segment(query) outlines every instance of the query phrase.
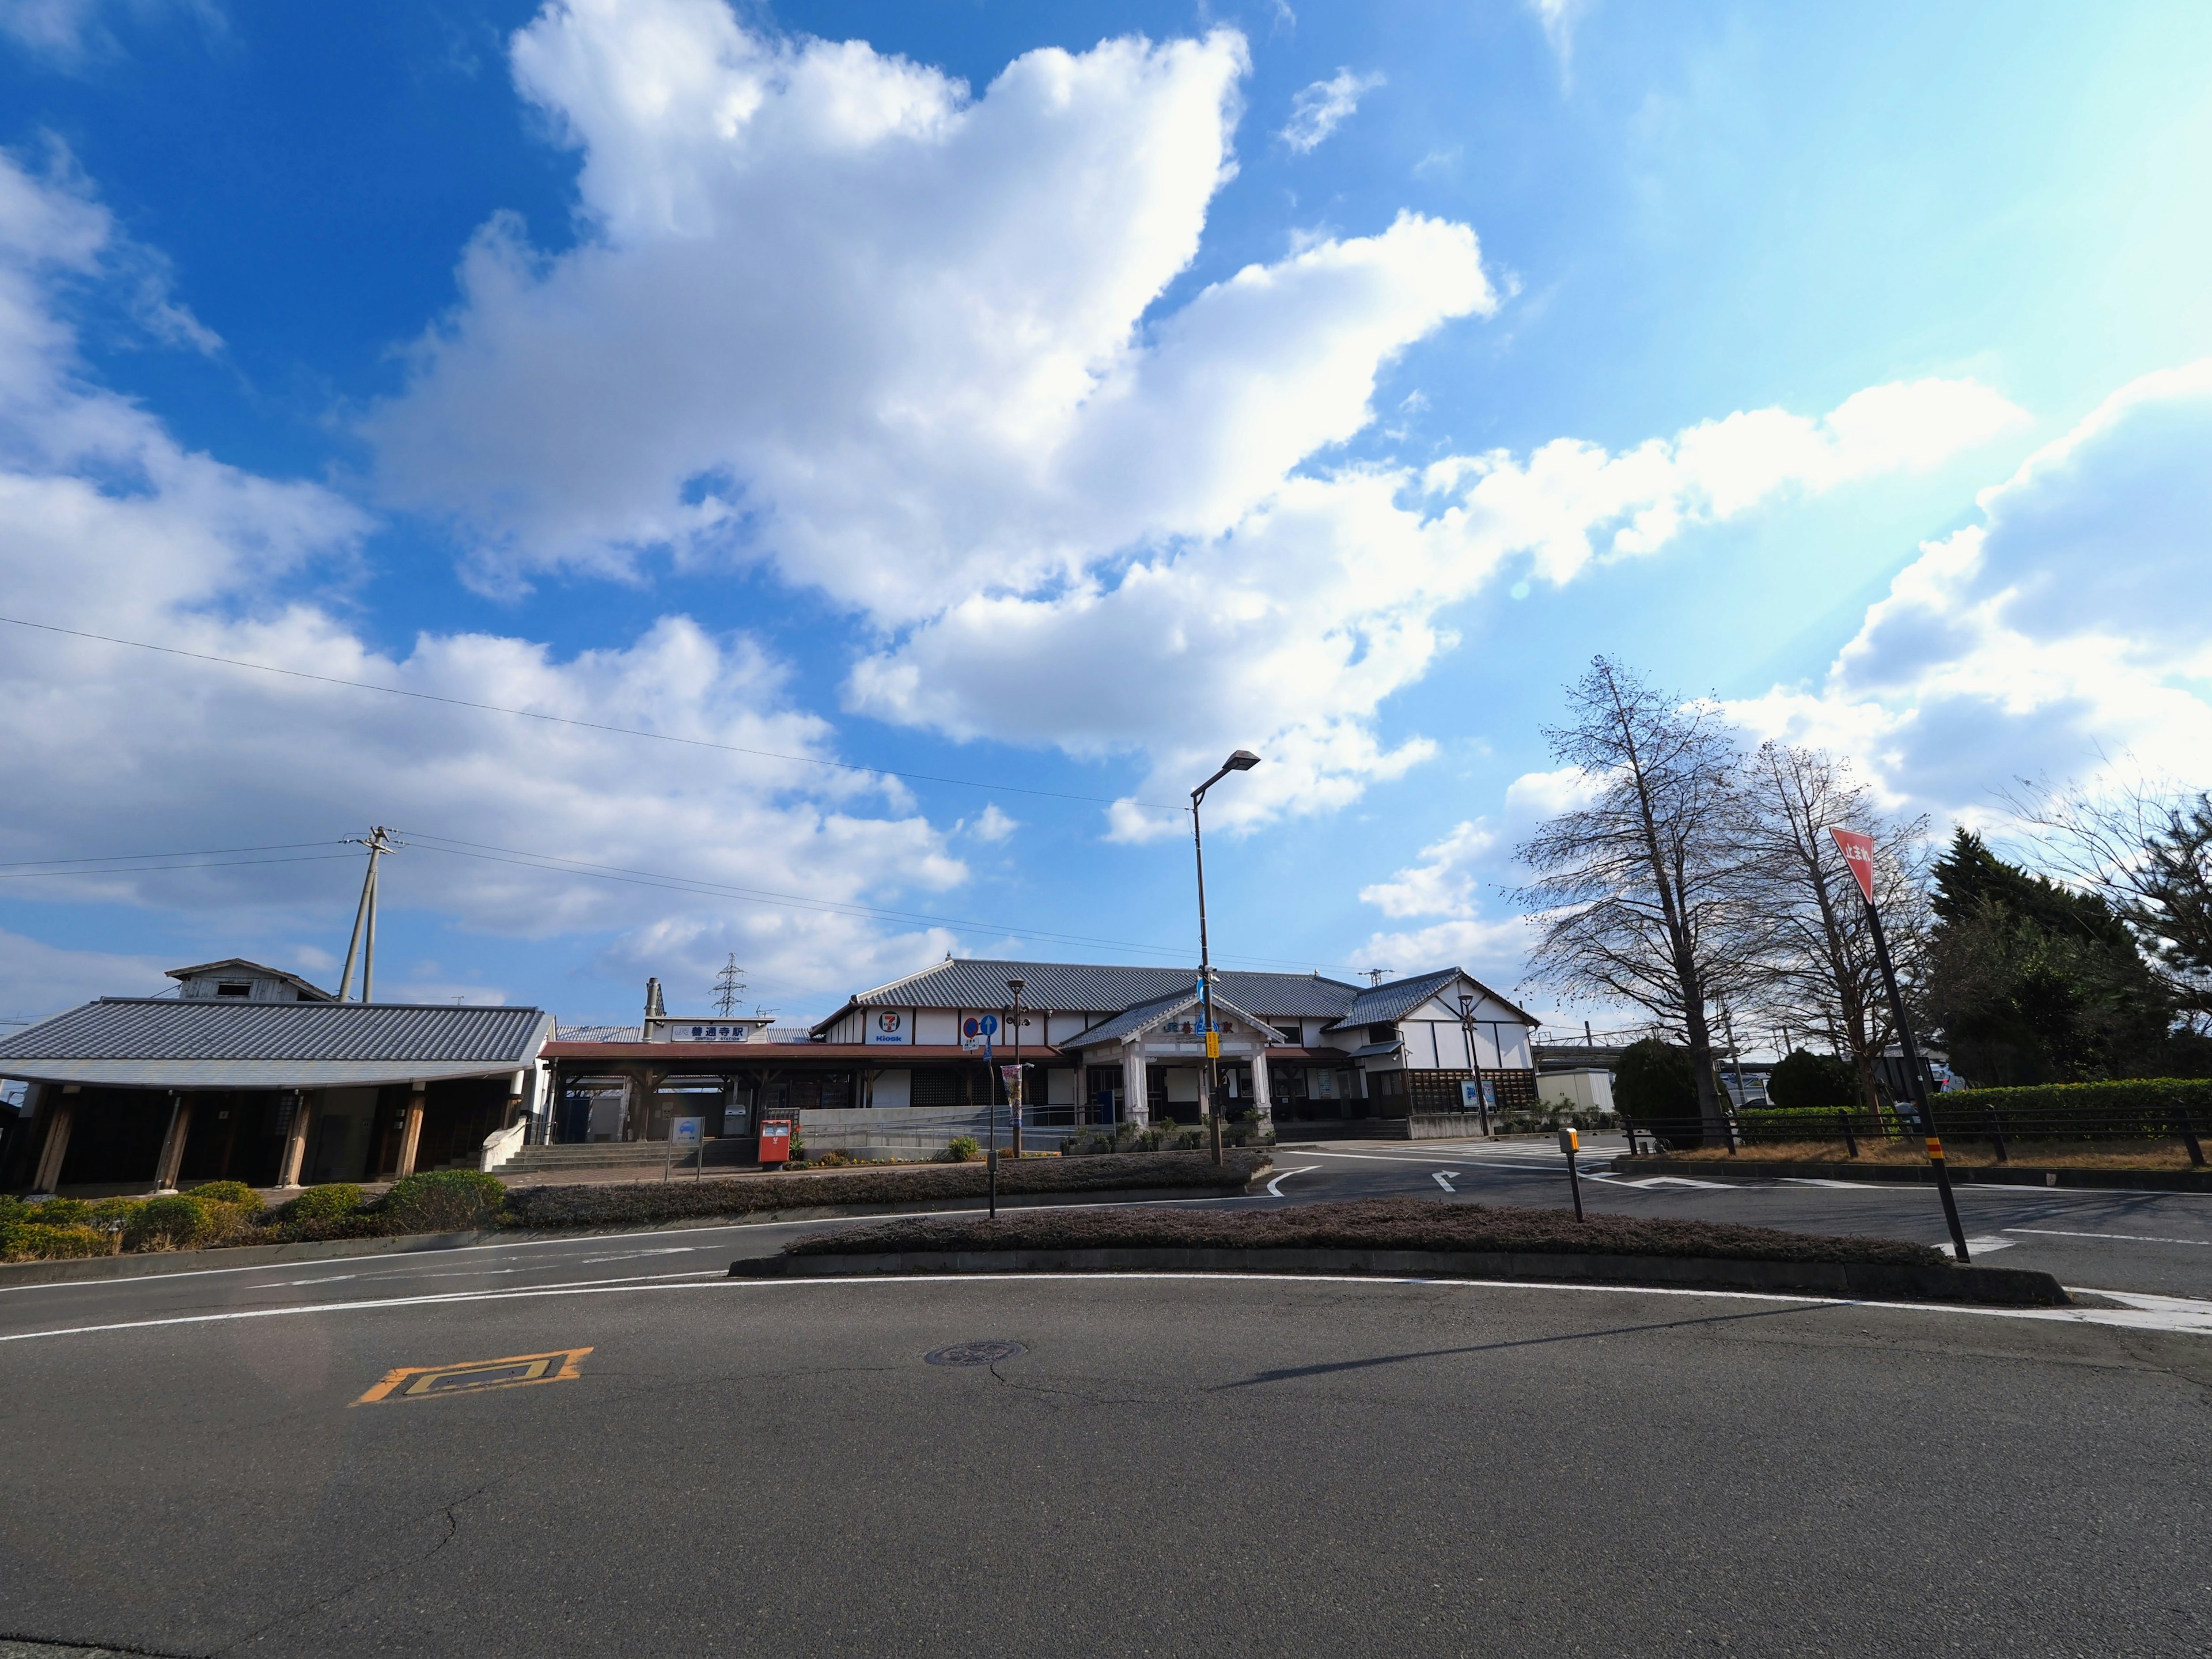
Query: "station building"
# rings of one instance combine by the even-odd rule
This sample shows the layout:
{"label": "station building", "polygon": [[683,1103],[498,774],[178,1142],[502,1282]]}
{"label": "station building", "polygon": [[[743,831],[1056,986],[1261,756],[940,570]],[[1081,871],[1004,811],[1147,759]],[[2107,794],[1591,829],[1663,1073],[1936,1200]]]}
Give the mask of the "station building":
{"label": "station building", "polygon": [[[557,1033],[544,1054],[552,1074],[553,1141],[661,1139],[677,1116],[703,1116],[709,1136],[750,1137],[764,1117],[836,1113],[839,1127],[902,1109],[982,1110],[994,1097],[994,1064],[1024,1063],[1028,1124],[1043,1131],[1097,1124],[1200,1121],[1206,1062],[1204,1020],[1194,969],[953,958],[854,995],[795,1042],[757,1020],[665,1016],[653,989],[641,1027]],[[1322,1133],[1406,1134],[1460,1129],[1471,1082],[1494,1109],[1535,1106],[1534,1018],[1461,969],[1453,967],[1364,988],[1316,975],[1217,972],[1212,996],[1226,1112]],[[975,1046],[995,1022],[989,1062]]]}

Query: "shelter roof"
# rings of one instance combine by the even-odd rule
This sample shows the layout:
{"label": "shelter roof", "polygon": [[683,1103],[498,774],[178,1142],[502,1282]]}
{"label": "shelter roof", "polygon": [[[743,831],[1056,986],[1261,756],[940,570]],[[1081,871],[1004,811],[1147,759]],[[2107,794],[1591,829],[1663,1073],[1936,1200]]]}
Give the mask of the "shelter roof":
{"label": "shelter roof", "polygon": [[46,1081],[191,1088],[326,1086],[478,1075],[513,1070],[532,1064],[553,1028],[551,1016],[534,1007],[336,1002],[265,1002],[106,998],[57,1015],[0,1041],[0,1075]]}
{"label": "shelter roof", "polygon": [[[1009,1001],[1008,978],[1024,977],[1023,1003],[1030,1009],[1113,1015],[1196,987],[1196,968],[1042,963],[967,958],[951,959],[852,996],[844,1006],[812,1029],[823,1031],[854,1008],[875,1006],[962,1010],[1000,1008]],[[1358,987],[1316,975],[1219,971],[1217,998],[1279,1017],[1335,1018],[1359,996]]]}
{"label": "shelter roof", "polygon": [[180,981],[228,974],[252,976],[277,981],[291,987],[303,1000],[320,1002],[336,1001],[333,994],[293,974],[244,958],[233,957],[204,963],[166,970],[166,976]]}
{"label": "shelter roof", "polygon": [[[1141,1032],[1200,1005],[1195,985],[1180,994],[1157,999],[1133,1008],[1061,1043],[1063,1048],[1078,1049],[1105,1044]],[[1236,1006],[1218,991],[1212,1000],[1218,1014],[1231,1015],[1252,1025],[1267,1042],[1280,1044],[1284,1036],[1262,1019]]]}
{"label": "shelter roof", "polygon": [[1386,982],[1361,991],[1330,1030],[1395,1022],[1457,981],[1463,979],[1480,995],[1501,1005],[1532,1027],[1539,1024],[1533,1017],[1462,969],[1449,968]]}

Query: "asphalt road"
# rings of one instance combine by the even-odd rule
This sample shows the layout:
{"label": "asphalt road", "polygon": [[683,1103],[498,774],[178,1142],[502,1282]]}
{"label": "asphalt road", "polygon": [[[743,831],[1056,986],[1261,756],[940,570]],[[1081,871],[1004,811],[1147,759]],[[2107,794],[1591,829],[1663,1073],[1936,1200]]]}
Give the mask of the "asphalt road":
{"label": "asphalt road", "polygon": [[[375,1297],[287,1313],[268,1300],[191,1316],[140,1306],[144,1286],[94,1286],[112,1327],[5,1342],[8,1476],[0,1520],[0,1638],[192,1655],[871,1654],[2199,1655],[2212,1647],[2200,1458],[2212,1339],[2054,1318],[1692,1294],[1431,1284],[1145,1278],[757,1284],[708,1276],[561,1287],[611,1268],[686,1271],[640,1258],[536,1269],[464,1301]],[[449,1393],[404,1375],[382,1401],[356,1404],[394,1370],[576,1351],[567,1379]],[[933,1350],[990,1340],[1024,1349],[987,1366],[927,1364]],[[201,1279],[205,1302],[251,1301]]]}

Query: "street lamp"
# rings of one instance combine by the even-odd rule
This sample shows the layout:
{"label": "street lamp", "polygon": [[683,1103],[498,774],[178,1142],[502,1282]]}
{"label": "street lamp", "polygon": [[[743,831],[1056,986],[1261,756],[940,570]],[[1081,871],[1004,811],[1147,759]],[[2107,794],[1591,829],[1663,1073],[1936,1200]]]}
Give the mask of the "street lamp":
{"label": "street lamp", "polygon": [[[1200,990],[1207,1058],[1206,1103],[1212,1161],[1218,1165],[1224,1162],[1222,1134],[1218,1102],[1218,1041],[1211,1000],[1212,977],[1205,901],[1200,805],[1207,790],[1231,773],[1248,771],[1260,763],[1261,757],[1247,750],[1236,750],[1213,775],[1191,792],[1201,952]],[[1263,1052],[1255,1063],[1266,1064]]]}

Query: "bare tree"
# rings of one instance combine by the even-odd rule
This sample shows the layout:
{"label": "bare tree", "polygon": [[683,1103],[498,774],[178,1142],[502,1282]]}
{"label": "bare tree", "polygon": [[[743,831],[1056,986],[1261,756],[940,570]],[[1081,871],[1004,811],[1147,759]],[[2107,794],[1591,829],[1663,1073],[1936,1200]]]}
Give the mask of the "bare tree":
{"label": "bare tree", "polygon": [[1844,762],[1820,751],[1769,741],[1747,765],[1752,825],[1747,874],[1769,928],[1759,968],[1758,999],[1771,1018],[1795,1028],[1825,1028],[1857,1073],[1862,1096],[1869,1111],[1880,1109],[1876,1061],[1898,1035],[1882,986],[1861,894],[1827,830],[1837,826],[1874,835],[1876,891],[1893,958],[1902,977],[1913,978],[1928,936],[1927,818],[1889,821],[1875,808],[1870,793]]}
{"label": "bare tree", "polygon": [[2005,799],[2017,815],[2037,830],[2045,860],[2069,884],[2099,894],[2130,927],[2176,1007],[2200,1029],[2212,1018],[2212,796],[2154,781],[2141,780],[2100,794],[2076,786],[2022,785]]}
{"label": "bare tree", "polygon": [[1567,692],[1570,723],[1544,731],[1553,758],[1578,768],[1594,793],[1586,803],[1546,822],[1516,853],[1534,876],[1513,897],[1535,912],[1540,940],[1531,956],[1530,977],[1575,997],[1634,1004],[1688,1049],[1702,1119],[1719,1121],[1707,1006],[1750,983],[1757,927],[1741,879],[1746,830],[1735,736],[1713,705],[1668,696],[1601,656]]}

